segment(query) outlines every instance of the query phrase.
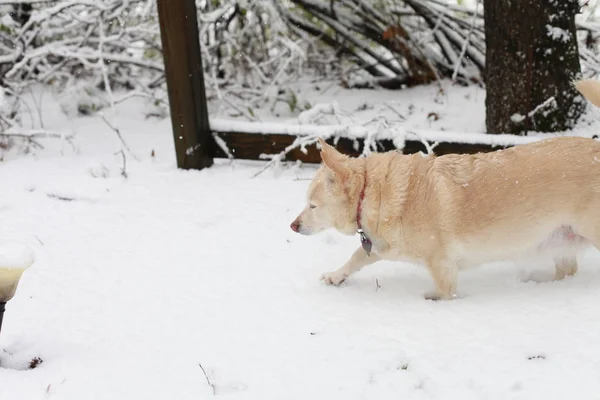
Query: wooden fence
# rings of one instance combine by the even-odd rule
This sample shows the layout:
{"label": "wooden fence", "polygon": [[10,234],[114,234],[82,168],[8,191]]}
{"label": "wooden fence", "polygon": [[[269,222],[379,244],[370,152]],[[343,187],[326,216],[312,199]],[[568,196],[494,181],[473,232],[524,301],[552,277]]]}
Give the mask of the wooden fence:
{"label": "wooden fence", "polygon": [[[200,47],[196,6],[194,0],[158,0],[158,9],[166,77],[167,81],[171,115],[178,167],[185,169],[200,169],[211,166],[214,158],[225,158],[231,156],[242,159],[260,159],[263,154],[275,155],[284,152],[298,137],[284,133],[254,134],[225,130],[211,130],[209,124]],[[508,146],[485,144],[438,142],[434,150],[436,154],[485,152]],[[319,153],[315,144],[305,146],[304,152],[299,148],[293,149],[286,154],[285,159],[291,161],[298,160],[309,163],[320,163]],[[342,137],[336,140],[336,147],[346,154],[355,156],[361,154],[364,146],[364,138],[351,139]],[[406,139],[404,143],[403,152],[408,154],[427,150],[423,141],[416,139]],[[384,151],[396,149],[392,139],[377,140],[377,151]],[[221,147],[215,143],[215,135],[220,139]],[[333,138],[328,141],[333,144]],[[229,149],[229,155],[224,149]]]}

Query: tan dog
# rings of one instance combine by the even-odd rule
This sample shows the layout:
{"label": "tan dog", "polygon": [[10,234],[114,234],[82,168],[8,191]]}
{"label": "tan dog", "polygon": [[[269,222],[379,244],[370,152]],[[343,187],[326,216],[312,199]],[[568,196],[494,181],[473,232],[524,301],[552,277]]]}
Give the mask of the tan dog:
{"label": "tan dog", "polygon": [[[550,254],[555,262],[555,279],[559,280],[577,272],[576,253],[590,243],[600,250],[600,143],[592,139],[573,137],[559,137],[485,154],[465,155],[425,156],[420,154],[404,155],[398,152],[376,153],[364,158],[348,158],[320,139],[322,165],[308,188],[308,205],[290,226],[295,231],[308,236],[332,227],[348,236],[362,231],[363,243],[342,267],[321,277],[326,283],[337,285],[362,268],[379,260],[406,260],[427,266],[435,285],[435,292],[425,296],[429,299],[450,299],[455,296],[459,271],[483,263],[510,259],[533,252]],[[588,98],[600,102],[600,82],[582,80],[575,85]]]}

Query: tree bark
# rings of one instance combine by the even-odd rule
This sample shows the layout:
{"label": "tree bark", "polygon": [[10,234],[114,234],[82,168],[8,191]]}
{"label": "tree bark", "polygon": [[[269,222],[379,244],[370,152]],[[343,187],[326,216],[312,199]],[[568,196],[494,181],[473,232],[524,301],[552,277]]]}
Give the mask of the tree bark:
{"label": "tree bark", "polygon": [[529,131],[550,132],[567,130],[573,127],[585,109],[585,102],[570,83],[580,75],[579,54],[576,35],[575,15],[579,12],[578,0],[484,0],[484,10],[486,45],[486,67],[485,74],[486,92],[486,125],[488,133],[523,133]]}

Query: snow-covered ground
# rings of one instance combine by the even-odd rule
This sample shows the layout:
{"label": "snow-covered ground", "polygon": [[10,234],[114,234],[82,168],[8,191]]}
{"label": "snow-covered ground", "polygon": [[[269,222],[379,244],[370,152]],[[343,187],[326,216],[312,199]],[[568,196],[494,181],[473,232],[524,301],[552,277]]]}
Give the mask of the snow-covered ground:
{"label": "snow-covered ground", "polygon": [[[535,283],[525,279],[532,273],[553,274],[549,260],[524,261],[523,265],[504,264],[488,265],[460,275],[460,300],[433,303],[421,296],[432,287],[426,271],[404,263],[381,263],[364,269],[339,288],[325,286],[317,277],[341,265],[358,244],[358,239],[330,232],[308,238],[293,233],[288,225],[304,205],[305,192],[315,167],[306,166],[267,171],[252,179],[263,163],[219,161],[213,168],[199,172],[176,170],[169,120],[142,119],[140,103],[132,100],[119,106],[118,126],[137,159],[127,154],[127,180],[121,176],[122,157],[113,153],[120,146],[115,134],[98,116],[67,120],[47,93],[43,109],[45,129],[74,133],[78,152],[56,140],[43,140],[44,149],[33,155],[5,154],[0,167],[0,240],[24,241],[36,251],[36,263],[24,274],[15,298],[8,303],[0,344],[0,399],[52,399],[62,400],[199,399],[543,399],[594,398],[600,390],[600,253],[586,252],[577,276],[558,283]],[[342,92],[316,101],[342,100],[340,108],[352,112],[351,102],[369,101],[376,113],[389,100],[404,114],[415,104],[408,125],[471,132],[483,131],[483,90],[475,88],[451,88],[442,103],[435,102],[434,86],[401,92],[361,91],[359,99]],[[44,361],[33,370],[26,367],[36,356]],[[443,115],[436,121],[428,121],[427,114],[433,111]],[[589,134],[589,126],[577,132]]]}

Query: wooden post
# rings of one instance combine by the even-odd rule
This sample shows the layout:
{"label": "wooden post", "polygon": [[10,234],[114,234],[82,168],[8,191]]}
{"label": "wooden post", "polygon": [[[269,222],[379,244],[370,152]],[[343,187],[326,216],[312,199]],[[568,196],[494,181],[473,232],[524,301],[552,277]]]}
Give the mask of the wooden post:
{"label": "wooden post", "polygon": [[172,123],[178,168],[189,169],[201,169],[211,166],[213,162],[212,158],[214,149],[208,118],[197,18],[197,12],[194,0],[157,0],[159,20]]}

